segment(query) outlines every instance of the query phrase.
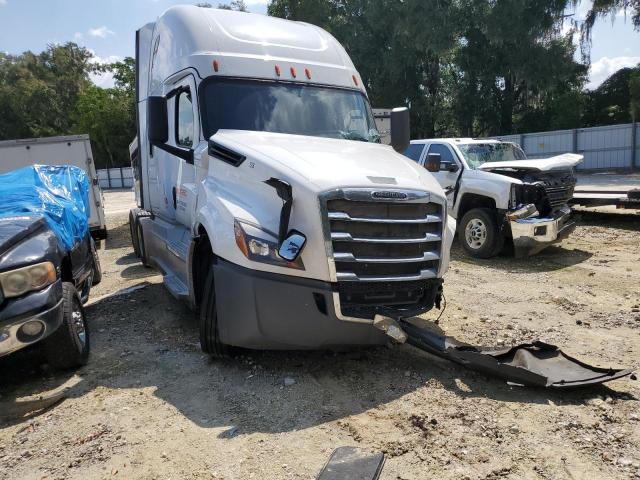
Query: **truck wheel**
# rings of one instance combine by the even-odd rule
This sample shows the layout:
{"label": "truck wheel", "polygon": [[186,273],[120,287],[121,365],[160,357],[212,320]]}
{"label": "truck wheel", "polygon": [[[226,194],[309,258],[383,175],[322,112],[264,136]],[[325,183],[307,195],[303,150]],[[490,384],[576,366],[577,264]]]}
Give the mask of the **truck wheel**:
{"label": "truck wheel", "polygon": [[148,259],[146,253],[146,249],[144,241],[144,236],[143,229],[139,221],[136,219],[136,229],[138,241],[138,247],[139,257],[144,267],[149,267]]}
{"label": "truck wheel", "polygon": [[220,358],[229,355],[228,347],[220,342],[218,328],[216,302],[214,278],[214,270],[212,265],[208,272],[203,290],[202,302],[200,308],[200,342],[202,350],[212,356]]}
{"label": "truck wheel", "polygon": [[95,243],[93,239],[91,239],[90,243],[93,260],[93,269],[92,286],[98,285],[101,282],[102,278],[101,266],[99,258],[96,250]]}
{"label": "truck wheel", "polygon": [[57,330],[43,341],[44,353],[48,363],[58,369],[67,369],[81,366],[87,363],[90,348],[88,327],[80,298],[73,284],[69,282],[63,282],[63,321]]}
{"label": "truck wheel", "polygon": [[502,250],[504,243],[504,237],[499,231],[495,212],[487,208],[476,208],[467,212],[458,224],[458,236],[462,246],[469,255],[476,258],[489,258],[495,256]]}
{"label": "truck wheel", "polygon": [[131,240],[134,252],[136,257],[140,258],[140,253],[138,232],[137,225],[139,223],[137,222],[139,209],[131,209],[129,215],[129,224]]}

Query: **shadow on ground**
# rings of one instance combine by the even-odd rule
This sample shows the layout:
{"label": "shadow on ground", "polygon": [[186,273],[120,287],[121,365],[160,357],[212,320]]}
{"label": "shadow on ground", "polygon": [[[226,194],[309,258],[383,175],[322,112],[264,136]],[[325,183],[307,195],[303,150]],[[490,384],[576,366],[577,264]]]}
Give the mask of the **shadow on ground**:
{"label": "shadow on ground", "polygon": [[477,259],[469,256],[460,246],[457,237],[455,238],[451,253],[451,259],[457,261],[468,264],[506,271],[510,273],[534,273],[554,271],[581,264],[590,258],[593,254],[587,251],[579,249],[569,249],[562,246],[553,245],[548,247],[534,256],[519,258],[515,258],[508,248],[504,253],[496,257],[488,259]]}
{"label": "shadow on ground", "polygon": [[127,247],[131,247],[131,236],[128,222],[112,228],[109,228],[107,232],[107,238],[101,241],[99,248],[107,250]]}
{"label": "shadow on ground", "polygon": [[[301,429],[358,414],[406,395],[427,384],[431,388],[446,389],[464,398],[491,398],[507,402],[580,404],[599,394],[625,399],[630,396],[602,387],[589,390],[559,392],[511,387],[496,379],[489,378],[407,346],[381,347],[343,352],[267,352],[245,351],[237,357],[223,360],[212,360],[201,352],[198,343],[198,328],[192,312],[168,295],[161,284],[147,284],[140,288],[101,299],[86,307],[91,329],[92,353],[89,364],[76,372],[54,372],[44,367],[37,351],[29,352],[0,359],[0,412],[15,407],[20,398],[52,390],[68,382],[77,374],[81,380],[66,393],[69,397],[92,398],[87,394],[96,388],[127,389],[154,388],[156,397],[172,405],[183,415],[197,425],[207,428],[237,425],[242,433],[259,432],[283,432]],[[3,421],[5,426],[23,421],[24,417],[18,414]],[[293,377],[295,385],[283,387],[283,377]]]}

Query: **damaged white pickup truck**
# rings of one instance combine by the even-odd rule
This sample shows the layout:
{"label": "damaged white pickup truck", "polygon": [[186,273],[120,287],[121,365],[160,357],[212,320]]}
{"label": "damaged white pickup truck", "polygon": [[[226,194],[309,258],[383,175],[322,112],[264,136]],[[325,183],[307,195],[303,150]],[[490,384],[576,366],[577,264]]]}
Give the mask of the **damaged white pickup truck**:
{"label": "damaged white pickup truck", "polygon": [[520,256],[535,254],[547,246],[564,238],[575,228],[568,202],[572,197],[576,181],[573,168],[582,161],[583,156],[569,153],[545,159],[527,159],[523,152],[516,144],[486,139],[455,138],[449,139],[413,140],[405,152],[407,156],[431,171],[445,190],[451,214],[458,220],[458,238],[466,252],[477,258],[489,258],[499,254],[503,249],[506,240],[512,239],[515,255]]}

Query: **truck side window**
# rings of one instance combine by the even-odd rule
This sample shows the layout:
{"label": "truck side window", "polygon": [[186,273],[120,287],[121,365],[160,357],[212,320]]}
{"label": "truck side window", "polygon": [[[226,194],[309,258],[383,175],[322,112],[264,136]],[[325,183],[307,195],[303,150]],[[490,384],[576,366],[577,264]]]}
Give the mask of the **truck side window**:
{"label": "truck side window", "polygon": [[410,144],[403,154],[415,162],[419,162],[420,158],[425,146],[424,144]]}
{"label": "truck side window", "polygon": [[451,151],[446,145],[442,144],[432,144],[429,148],[428,153],[435,153],[440,154],[441,162],[455,164],[455,160]]}
{"label": "truck side window", "polygon": [[193,110],[190,92],[186,91],[179,94],[176,100],[176,145],[183,147],[193,147],[194,131],[194,121]]}

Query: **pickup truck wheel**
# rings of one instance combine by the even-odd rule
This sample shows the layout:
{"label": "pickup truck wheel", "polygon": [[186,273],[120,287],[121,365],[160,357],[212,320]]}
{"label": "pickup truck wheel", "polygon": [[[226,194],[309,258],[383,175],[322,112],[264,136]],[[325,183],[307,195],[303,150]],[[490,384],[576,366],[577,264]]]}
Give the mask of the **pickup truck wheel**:
{"label": "pickup truck wheel", "polygon": [[69,282],[63,282],[63,321],[57,330],[43,341],[44,353],[48,363],[56,369],[67,369],[81,366],[87,363],[90,348],[88,327],[80,298],[73,284]]}
{"label": "pickup truck wheel", "polygon": [[491,209],[485,208],[476,208],[467,212],[462,218],[458,225],[458,236],[462,246],[469,255],[476,258],[489,258],[495,256],[501,251],[504,244],[504,237],[499,231],[495,214]]}
{"label": "pickup truck wheel", "polygon": [[218,328],[216,302],[213,264],[209,269],[203,290],[202,302],[200,308],[200,341],[202,350],[212,356],[220,358],[229,355],[229,348],[220,342]]}

